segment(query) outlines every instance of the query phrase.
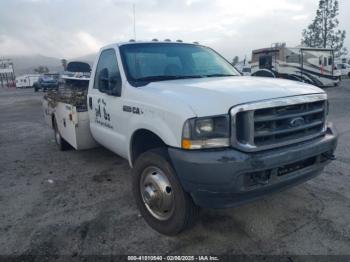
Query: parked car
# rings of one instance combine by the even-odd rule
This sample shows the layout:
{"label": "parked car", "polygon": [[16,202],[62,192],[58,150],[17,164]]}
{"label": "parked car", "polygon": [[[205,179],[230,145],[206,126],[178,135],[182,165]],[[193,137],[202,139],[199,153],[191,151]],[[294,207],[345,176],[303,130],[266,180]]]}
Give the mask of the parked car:
{"label": "parked car", "polygon": [[337,63],[336,65],[336,69],[339,71],[341,76],[343,77],[346,76],[344,77],[349,77],[350,79],[350,65],[346,63]]}
{"label": "parked car", "polygon": [[40,76],[38,80],[34,85],[34,91],[36,92],[39,90],[48,91],[46,90],[58,89],[59,85],[58,76],[58,74],[45,74],[41,76]]}
{"label": "parked car", "polygon": [[167,41],[161,42],[127,42],[109,45],[101,49],[92,70],[86,97],[80,100],[86,104],[77,106],[68,99],[51,102],[49,96],[42,102],[46,121],[53,129],[57,145],[62,151],[71,147],[78,149],[92,148],[99,144],[128,160],[133,169],[132,176],[134,197],[141,214],[151,227],[163,234],[174,235],[194,224],[200,207],[221,208],[231,207],[298,184],[319,175],[332,158],[337,142],[337,137],[333,127],[327,120],[328,106],[327,94],[321,89],[309,84],[283,79],[241,76],[228,61],[211,49],[202,45]]}
{"label": "parked car", "polygon": [[249,66],[245,66],[242,68],[242,72],[243,76],[250,76],[251,74],[251,67]]}

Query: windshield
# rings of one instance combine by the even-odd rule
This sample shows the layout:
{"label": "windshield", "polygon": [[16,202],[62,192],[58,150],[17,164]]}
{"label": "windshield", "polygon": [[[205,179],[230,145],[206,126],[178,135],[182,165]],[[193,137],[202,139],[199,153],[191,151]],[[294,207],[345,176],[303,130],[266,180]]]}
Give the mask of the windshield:
{"label": "windshield", "polygon": [[54,80],[52,76],[44,76],[41,78],[45,81],[53,81]]}
{"label": "windshield", "polygon": [[192,78],[215,77],[235,76],[239,75],[232,65],[211,49],[201,46],[189,44],[169,43],[144,43],[140,44],[132,44],[124,45],[120,47],[121,56],[123,61],[125,72],[130,83],[136,86],[140,85],[144,85],[150,82],[157,81]]}

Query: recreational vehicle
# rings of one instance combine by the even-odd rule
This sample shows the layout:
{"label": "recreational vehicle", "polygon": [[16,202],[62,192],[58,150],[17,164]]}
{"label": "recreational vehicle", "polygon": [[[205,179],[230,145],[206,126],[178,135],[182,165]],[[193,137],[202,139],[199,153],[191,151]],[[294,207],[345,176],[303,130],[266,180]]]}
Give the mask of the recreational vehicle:
{"label": "recreational vehicle", "polygon": [[[253,50],[252,55],[252,62],[251,64],[253,76],[266,75],[267,70],[271,72],[271,76],[304,82],[321,87],[334,86],[338,85],[340,80],[340,76],[334,65],[334,53],[333,49],[309,48],[295,47],[297,48],[289,48],[283,45],[280,46]],[[264,75],[259,73],[264,72]]]}
{"label": "recreational vehicle", "polygon": [[38,80],[40,76],[41,75],[35,74],[26,74],[28,75],[24,75],[17,77],[16,78],[16,87],[19,88],[29,88],[34,86],[34,85]]}

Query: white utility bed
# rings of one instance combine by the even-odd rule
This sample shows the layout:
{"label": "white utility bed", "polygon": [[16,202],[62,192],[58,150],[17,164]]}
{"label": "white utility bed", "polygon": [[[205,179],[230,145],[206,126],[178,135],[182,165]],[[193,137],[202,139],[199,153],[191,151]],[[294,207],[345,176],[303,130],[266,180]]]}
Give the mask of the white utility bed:
{"label": "white utility bed", "polygon": [[45,122],[52,128],[54,129],[54,124],[56,120],[58,130],[62,138],[67,142],[74,148],[78,150],[88,149],[98,147],[97,143],[92,136],[90,130],[89,119],[89,115],[87,110],[73,105],[68,103],[56,101],[54,104],[48,97],[44,97],[43,102],[43,106]]}

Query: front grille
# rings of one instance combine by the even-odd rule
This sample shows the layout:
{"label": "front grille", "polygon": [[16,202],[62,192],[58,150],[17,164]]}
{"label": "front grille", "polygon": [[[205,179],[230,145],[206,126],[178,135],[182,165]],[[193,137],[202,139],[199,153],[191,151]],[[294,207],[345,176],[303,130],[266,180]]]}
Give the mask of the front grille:
{"label": "front grille", "polygon": [[260,102],[262,103],[244,105],[237,109],[231,111],[233,127],[232,125],[233,135],[232,139],[233,145],[249,151],[261,150],[303,141],[321,135],[325,130],[327,104],[325,95],[311,96],[304,96],[293,98],[289,98]]}

